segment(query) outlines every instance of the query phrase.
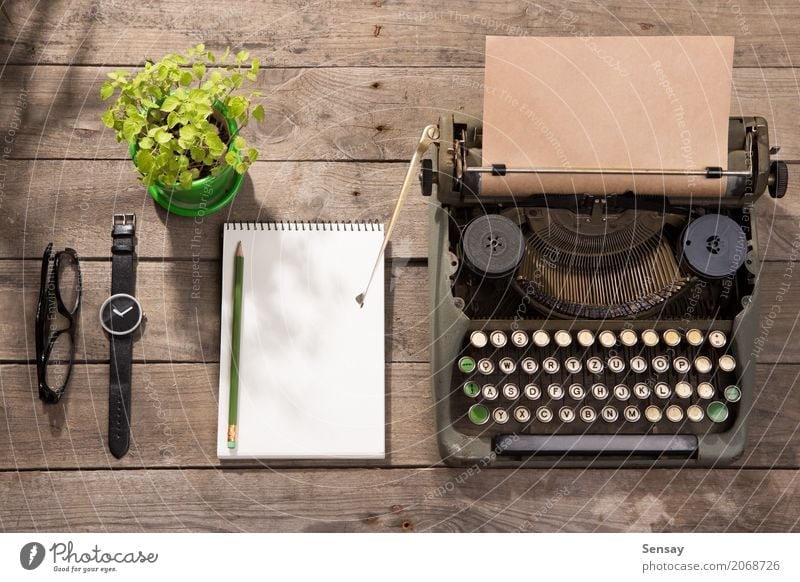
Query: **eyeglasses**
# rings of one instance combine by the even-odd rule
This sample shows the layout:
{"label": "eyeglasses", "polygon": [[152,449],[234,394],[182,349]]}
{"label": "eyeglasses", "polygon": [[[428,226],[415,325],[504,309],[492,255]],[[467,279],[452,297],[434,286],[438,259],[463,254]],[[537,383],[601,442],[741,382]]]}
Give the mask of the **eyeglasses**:
{"label": "eyeglasses", "polygon": [[40,399],[49,403],[55,403],[59,401],[69,381],[74,360],[74,339],[77,315],[80,307],[81,293],[81,275],[77,252],[69,247],[53,256],[51,242],[45,250],[42,261],[40,291],[36,315],[36,343],[37,373]]}

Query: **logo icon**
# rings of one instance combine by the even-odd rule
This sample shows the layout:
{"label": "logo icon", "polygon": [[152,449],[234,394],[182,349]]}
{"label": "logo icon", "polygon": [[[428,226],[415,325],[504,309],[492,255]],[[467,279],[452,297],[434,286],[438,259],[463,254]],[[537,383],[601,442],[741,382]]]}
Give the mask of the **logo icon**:
{"label": "logo icon", "polygon": [[45,549],[43,545],[37,542],[30,542],[23,546],[20,552],[20,562],[23,568],[27,570],[33,570],[40,566],[45,557]]}

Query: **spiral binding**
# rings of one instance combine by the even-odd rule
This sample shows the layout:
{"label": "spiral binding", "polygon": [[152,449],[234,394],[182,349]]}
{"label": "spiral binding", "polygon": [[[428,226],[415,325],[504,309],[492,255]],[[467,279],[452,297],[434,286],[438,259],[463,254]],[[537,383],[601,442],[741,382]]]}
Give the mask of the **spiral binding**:
{"label": "spiral binding", "polygon": [[363,220],[361,221],[325,221],[321,222],[303,221],[289,221],[255,222],[242,221],[225,223],[225,230],[244,231],[256,230],[267,231],[360,231],[364,232],[371,231],[383,231],[383,223],[377,220]]}

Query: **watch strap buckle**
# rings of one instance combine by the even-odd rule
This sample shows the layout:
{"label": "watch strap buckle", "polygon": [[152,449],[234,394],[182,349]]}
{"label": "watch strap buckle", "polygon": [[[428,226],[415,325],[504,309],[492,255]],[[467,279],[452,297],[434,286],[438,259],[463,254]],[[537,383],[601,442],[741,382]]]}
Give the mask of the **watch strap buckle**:
{"label": "watch strap buckle", "polygon": [[132,225],[135,229],[136,217],[134,213],[117,213],[113,215],[112,226],[125,225]]}

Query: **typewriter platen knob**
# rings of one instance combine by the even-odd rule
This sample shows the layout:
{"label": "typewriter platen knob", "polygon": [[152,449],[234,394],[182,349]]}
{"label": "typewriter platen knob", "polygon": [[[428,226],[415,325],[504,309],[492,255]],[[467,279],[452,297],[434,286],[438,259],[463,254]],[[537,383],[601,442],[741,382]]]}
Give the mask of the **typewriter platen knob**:
{"label": "typewriter platen knob", "polygon": [[788,185],[788,165],[783,161],[772,161],[770,168],[770,172],[768,181],[768,185],[770,196],[774,198],[781,198],[785,195]]}

